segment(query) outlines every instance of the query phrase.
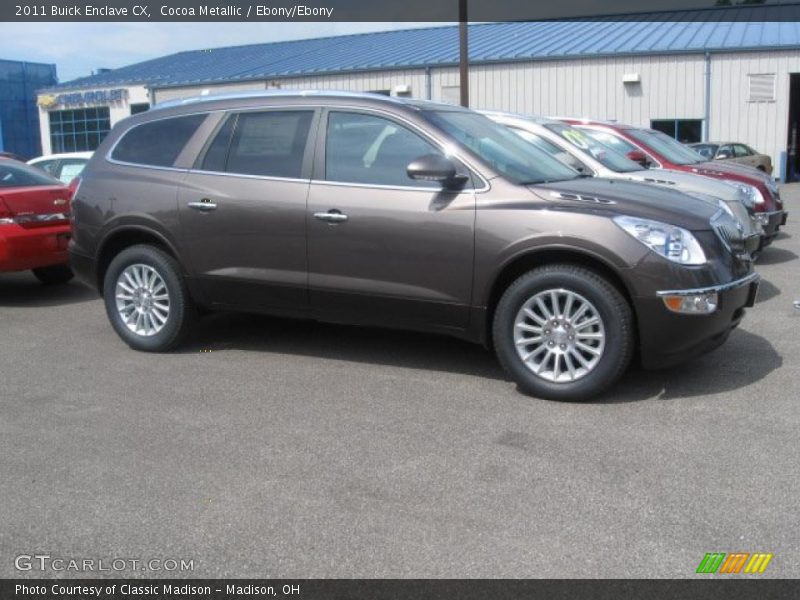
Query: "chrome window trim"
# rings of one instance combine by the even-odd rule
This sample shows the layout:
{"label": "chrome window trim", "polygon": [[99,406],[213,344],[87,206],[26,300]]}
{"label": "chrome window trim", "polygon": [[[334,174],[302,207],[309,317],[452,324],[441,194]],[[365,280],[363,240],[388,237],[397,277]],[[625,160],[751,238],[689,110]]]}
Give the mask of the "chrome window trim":
{"label": "chrome window trim", "polygon": [[748,275],[740,279],[724,284],[700,288],[678,290],[658,291],[657,294],[658,297],[669,296],[687,296],[698,295],[715,292],[721,292],[740,287],[750,284],[759,280],[761,276],[757,273],[753,272]]}
{"label": "chrome window trim", "polygon": [[399,186],[362,183],[343,182],[313,179],[309,182],[316,185],[323,185],[343,187],[350,187],[391,190],[424,192],[429,194],[432,192],[448,192],[460,194],[466,193],[471,194],[480,191],[484,191],[489,188],[483,188],[476,190],[472,188],[460,190],[450,190],[440,187]]}
{"label": "chrome window trim", "polygon": [[188,169],[188,174],[200,175],[221,176],[239,178],[255,179],[260,180],[305,183],[311,183],[312,179],[302,178],[293,178],[274,176],[257,175],[226,172],[212,171],[197,169]]}

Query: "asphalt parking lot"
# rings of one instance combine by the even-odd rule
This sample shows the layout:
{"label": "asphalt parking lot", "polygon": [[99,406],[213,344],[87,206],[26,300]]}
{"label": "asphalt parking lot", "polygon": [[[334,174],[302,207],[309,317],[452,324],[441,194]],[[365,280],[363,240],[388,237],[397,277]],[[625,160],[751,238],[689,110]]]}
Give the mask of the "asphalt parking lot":
{"label": "asphalt parking lot", "polygon": [[[800,576],[800,312],[791,303],[800,297],[800,185],[782,190],[791,217],[785,231],[757,265],[763,279],[759,301],[723,348],[683,366],[664,372],[631,371],[610,393],[591,403],[571,404],[520,396],[487,350],[445,337],[226,314],[206,316],[187,345],[168,356],[138,353],[125,346],[108,324],[101,301],[79,283],[48,289],[27,274],[0,275],[0,577],[74,575],[63,572],[15,571],[16,555],[42,553],[65,558],[166,558],[194,560],[194,571],[169,575],[205,577],[692,577],[705,552],[771,552],[775,555],[763,577]],[[116,576],[161,576],[165,573],[123,571]]]}

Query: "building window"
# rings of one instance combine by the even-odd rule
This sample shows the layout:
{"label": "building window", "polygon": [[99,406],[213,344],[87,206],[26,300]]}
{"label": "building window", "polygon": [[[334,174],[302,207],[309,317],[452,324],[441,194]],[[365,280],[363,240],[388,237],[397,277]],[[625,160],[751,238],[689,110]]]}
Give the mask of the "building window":
{"label": "building window", "polygon": [[130,105],[130,114],[133,115],[144,112],[148,111],[150,107],[150,103],[134,103]]}
{"label": "building window", "polygon": [[702,120],[698,119],[671,119],[667,120],[651,120],[651,128],[664,133],[683,143],[693,143],[702,141]]}
{"label": "building window", "polygon": [[87,151],[95,150],[110,130],[110,116],[108,107],[94,107],[82,109],[55,111],[49,113],[51,148],[52,153]]}

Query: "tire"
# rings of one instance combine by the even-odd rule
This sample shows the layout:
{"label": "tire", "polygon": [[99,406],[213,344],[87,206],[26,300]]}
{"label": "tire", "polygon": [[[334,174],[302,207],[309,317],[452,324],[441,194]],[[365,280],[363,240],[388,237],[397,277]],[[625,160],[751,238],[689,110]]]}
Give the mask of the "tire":
{"label": "tire", "polygon": [[68,265],[54,265],[52,266],[44,267],[33,269],[32,272],[37,279],[44,284],[49,285],[58,285],[67,283],[75,276]]}
{"label": "tire", "polygon": [[[545,399],[573,401],[586,400],[601,393],[619,379],[630,363],[634,347],[634,329],[632,308],[617,288],[592,270],[570,264],[555,264],[537,268],[521,276],[506,289],[497,306],[493,322],[493,340],[498,359],[522,392]],[[554,298],[559,311],[554,311]]]}
{"label": "tire", "polygon": [[180,266],[174,258],[156,247],[145,245],[137,245],[125,249],[112,259],[104,276],[103,293],[107,315],[117,334],[131,347],[137,350],[149,352],[165,352],[177,346],[190,328],[196,317],[196,313],[181,273]]}
{"label": "tire", "polygon": [[764,172],[766,172],[766,167],[763,165],[758,165],[756,168],[761,171]]}

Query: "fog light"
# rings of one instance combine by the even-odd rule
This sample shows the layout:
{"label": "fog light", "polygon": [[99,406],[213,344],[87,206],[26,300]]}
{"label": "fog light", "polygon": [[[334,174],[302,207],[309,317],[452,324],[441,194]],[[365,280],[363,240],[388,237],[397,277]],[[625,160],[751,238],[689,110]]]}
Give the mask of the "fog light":
{"label": "fog light", "polygon": [[768,225],[769,223],[769,215],[766,213],[757,213],[755,214],[757,222],[763,226]]}
{"label": "fog light", "polygon": [[669,310],[673,312],[685,314],[711,314],[718,308],[718,297],[716,292],[711,293],[691,295],[668,295],[662,297],[664,303]]}

